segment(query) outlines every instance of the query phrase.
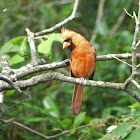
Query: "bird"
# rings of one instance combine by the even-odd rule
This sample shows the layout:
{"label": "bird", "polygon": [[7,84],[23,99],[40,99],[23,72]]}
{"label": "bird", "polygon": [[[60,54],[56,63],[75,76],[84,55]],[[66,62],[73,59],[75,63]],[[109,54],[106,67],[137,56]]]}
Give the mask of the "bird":
{"label": "bird", "polygon": [[[78,33],[64,27],[63,26],[61,30],[63,42],[63,49],[68,48],[71,52],[71,56],[70,61],[69,70],[71,74],[71,77],[80,78],[82,80],[86,78],[89,78],[89,80],[93,80],[94,74],[95,76],[96,66],[96,50],[89,41],[86,40],[85,37]],[[83,89],[84,86],[79,84],[75,84],[74,87],[72,99],[71,109],[71,113],[76,116],[80,114],[82,101]]]}

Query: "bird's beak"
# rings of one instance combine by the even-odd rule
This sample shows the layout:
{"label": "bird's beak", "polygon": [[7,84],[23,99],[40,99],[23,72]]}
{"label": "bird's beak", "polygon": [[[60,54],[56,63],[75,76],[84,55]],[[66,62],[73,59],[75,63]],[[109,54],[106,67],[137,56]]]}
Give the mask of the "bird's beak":
{"label": "bird's beak", "polygon": [[68,42],[63,42],[63,49],[64,49],[70,46],[71,44]]}

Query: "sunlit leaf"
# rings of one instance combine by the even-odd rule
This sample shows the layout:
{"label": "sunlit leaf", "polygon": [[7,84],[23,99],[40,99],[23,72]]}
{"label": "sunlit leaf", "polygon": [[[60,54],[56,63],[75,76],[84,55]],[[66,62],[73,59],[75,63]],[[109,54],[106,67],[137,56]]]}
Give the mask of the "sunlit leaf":
{"label": "sunlit leaf", "polygon": [[123,139],[124,138],[131,132],[132,128],[132,123],[125,123],[127,122],[123,123],[117,126],[117,128],[112,131],[111,136],[114,138],[121,139],[119,138]]}
{"label": "sunlit leaf", "polygon": [[127,106],[131,108],[131,110],[134,109],[139,106],[139,103],[135,103],[135,104],[130,105],[132,106]]}
{"label": "sunlit leaf", "polygon": [[25,36],[20,36],[18,37],[17,37],[5,43],[0,49],[0,53],[5,53],[14,52],[18,52],[19,51],[19,47],[24,39],[27,37]]}
{"label": "sunlit leaf", "polygon": [[137,128],[134,130],[125,138],[122,140],[140,140],[140,128]]}
{"label": "sunlit leaf", "polygon": [[17,90],[8,90],[6,93],[7,96],[9,96],[13,95],[16,91]]}
{"label": "sunlit leaf", "polygon": [[62,42],[62,35],[59,33],[53,33],[51,34],[50,34],[48,39],[47,40],[43,42],[38,45],[38,52],[45,54],[50,57],[51,60],[52,56],[52,43],[55,41],[63,43]]}
{"label": "sunlit leaf", "polygon": [[84,120],[86,113],[87,112],[82,112],[77,116],[75,118],[74,123],[75,127],[78,127]]}
{"label": "sunlit leaf", "polygon": [[18,54],[15,55],[9,59],[9,64],[11,65],[19,63],[25,61],[25,59]]}

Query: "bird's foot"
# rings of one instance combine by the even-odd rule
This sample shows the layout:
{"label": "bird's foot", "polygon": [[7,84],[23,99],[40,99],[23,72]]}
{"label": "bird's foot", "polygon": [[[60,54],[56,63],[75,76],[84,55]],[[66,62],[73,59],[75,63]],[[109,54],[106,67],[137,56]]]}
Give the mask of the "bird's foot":
{"label": "bird's foot", "polygon": [[80,83],[81,83],[85,80],[82,76],[82,78],[80,78]]}

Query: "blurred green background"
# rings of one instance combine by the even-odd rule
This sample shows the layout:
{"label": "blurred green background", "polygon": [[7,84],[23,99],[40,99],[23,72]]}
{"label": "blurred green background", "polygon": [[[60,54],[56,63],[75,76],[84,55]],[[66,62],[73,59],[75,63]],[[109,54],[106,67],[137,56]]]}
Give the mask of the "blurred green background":
{"label": "blurred green background", "polygon": [[[2,119],[16,118],[17,121],[45,135],[54,135],[83,125],[94,124],[89,127],[85,127],[55,138],[59,140],[66,140],[87,139],[91,140],[98,139],[102,140],[119,139],[139,140],[140,132],[140,106],[136,100],[123,91],[120,91],[112,89],[107,89],[88,87],[84,87],[83,97],[83,101],[80,115],[76,117],[71,114],[71,101],[73,90],[73,84],[61,82],[62,81],[49,81],[51,82],[44,83],[28,88],[27,91],[32,93],[32,101],[23,103],[9,110],[2,115]],[[66,18],[71,15],[74,3],[74,0],[0,0],[0,55],[6,56],[12,68],[19,68],[30,62],[30,53],[29,46],[27,42],[27,35],[24,28],[29,28],[33,33],[49,28],[62,21]],[[133,38],[135,26],[135,21],[123,12],[125,7],[130,14],[132,14],[134,10],[137,14],[138,10],[138,0],[106,0],[104,6],[102,19],[96,26],[95,24],[98,10],[99,1],[87,0],[80,0],[77,14],[77,18],[65,25],[66,28],[73,30],[83,35],[86,39],[90,41],[93,34],[97,36],[95,40],[90,42],[96,47],[97,55],[124,53],[131,52],[131,46]],[[35,39],[38,58],[44,58],[47,63],[58,62],[70,57],[70,52],[68,49],[64,50],[62,48],[62,40],[59,27],[54,33],[50,33]],[[124,82],[131,74],[131,67],[128,66],[116,60],[110,60],[97,62],[97,67],[94,80],[112,82]],[[43,138],[37,136],[26,130],[15,125],[9,124],[4,124],[0,126],[0,139],[22,140],[23,139],[32,140],[34,139],[39,140]],[[7,92],[3,106],[2,111],[16,103],[27,98],[13,90]],[[70,75],[68,67],[54,70],[62,73],[66,75]],[[113,124],[119,126],[110,133],[107,133],[107,128]],[[131,89],[138,95],[140,95],[139,91],[131,84]],[[131,63],[131,60],[125,60],[126,62]],[[118,23],[118,18],[123,18],[119,21]],[[32,75],[25,78],[30,78]]]}

